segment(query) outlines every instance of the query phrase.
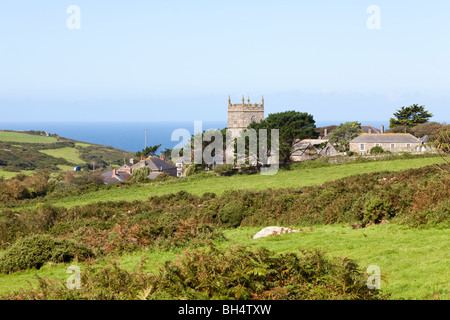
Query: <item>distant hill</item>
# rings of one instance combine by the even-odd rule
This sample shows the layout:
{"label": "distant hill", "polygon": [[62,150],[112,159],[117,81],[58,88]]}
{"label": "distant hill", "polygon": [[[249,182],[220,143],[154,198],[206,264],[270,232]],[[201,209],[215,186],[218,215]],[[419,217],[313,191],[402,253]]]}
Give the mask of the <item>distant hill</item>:
{"label": "distant hill", "polygon": [[30,173],[40,169],[61,170],[73,170],[73,166],[79,166],[85,169],[100,168],[104,168],[114,165],[121,165],[135,155],[130,152],[114,148],[110,146],[106,146],[82,142],[59,136],[55,134],[50,135],[43,131],[14,131],[2,130],[0,133],[0,176],[10,177],[18,172]]}

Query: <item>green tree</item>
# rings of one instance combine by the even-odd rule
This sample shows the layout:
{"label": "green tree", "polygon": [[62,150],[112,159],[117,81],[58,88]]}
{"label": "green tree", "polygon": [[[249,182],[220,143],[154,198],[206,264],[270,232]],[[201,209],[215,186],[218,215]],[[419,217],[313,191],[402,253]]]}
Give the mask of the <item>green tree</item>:
{"label": "green tree", "polygon": [[344,152],[349,150],[349,142],[353,139],[360,135],[363,131],[359,122],[356,121],[352,122],[348,122],[340,124],[329,136],[329,141],[334,144],[336,144],[336,147],[339,151]]}
{"label": "green tree", "polygon": [[136,156],[138,157],[142,156],[144,157],[148,157],[149,155],[154,156],[161,145],[161,144],[157,145],[147,147],[141,151],[136,152]]}
{"label": "green tree", "polygon": [[420,124],[428,122],[428,120],[434,115],[427,111],[423,105],[419,106],[418,104],[414,104],[408,107],[402,107],[393,114],[396,117],[390,119],[390,128],[403,125],[404,126],[413,127]]}
{"label": "green tree", "polygon": [[151,170],[151,169],[146,166],[138,168],[137,168],[133,170],[132,177],[133,180],[137,182],[148,182],[148,175],[150,174]]}
{"label": "green tree", "polygon": [[257,137],[259,138],[259,129],[267,129],[268,151],[270,154],[271,142],[271,129],[279,129],[279,160],[281,165],[289,165],[291,162],[291,156],[296,151],[294,145],[295,141],[305,139],[317,138],[319,134],[316,130],[315,121],[311,114],[294,111],[294,110],[271,114],[265,119],[258,123],[256,122],[251,123],[248,128],[256,130]]}

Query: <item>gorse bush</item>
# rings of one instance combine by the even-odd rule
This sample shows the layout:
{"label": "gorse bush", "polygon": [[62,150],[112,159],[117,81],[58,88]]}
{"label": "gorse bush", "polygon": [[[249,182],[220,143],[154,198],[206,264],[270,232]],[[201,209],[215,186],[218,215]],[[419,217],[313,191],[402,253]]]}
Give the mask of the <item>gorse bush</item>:
{"label": "gorse bush", "polygon": [[0,257],[0,273],[10,273],[31,268],[35,268],[39,269],[45,262],[69,262],[75,258],[81,261],[93,256],[92,251],[86,247],[69,240],[57,240],[45,235],[40,235],[22,239],[18,241],[5,251],[3,253]]}
{"label": "gorse bush", "polygon": [[246,247],[235,247],[225,250],[220,250],[211,245],[208,249],[200,249],[187,251],[174,262],[167,262],[161,267],[158,275],[145,272],[141,263],[134,271],[125,271],[116,263],[106,266],[88,266],[82,270],[81,290],[69,290],[60,282],[40,278],[38,287],[30,290],[23,290],[3,296],[3,299],[146,299],[165,299],[200,300],[217,299],[226,300],[230,299],[245,300],[255,299],[260,300],[298,300],[302,299],[315,300],[347,299],[374,300],[386,298],[379,290],[369,290],[366,285],[367,275],[363,273],[355,262],[346,258],[327,259],[323,252],[315,250],[300,250],[300,254],[278,254],[263,248],[252,250]]}
{"label": "gorse bush", "polygon": [[219,211],[219,218],[221,223],[227,227],[238,227],[240,224],[244,216],[244,208],[242,204],[236,201],[233,201],[226,204]]}

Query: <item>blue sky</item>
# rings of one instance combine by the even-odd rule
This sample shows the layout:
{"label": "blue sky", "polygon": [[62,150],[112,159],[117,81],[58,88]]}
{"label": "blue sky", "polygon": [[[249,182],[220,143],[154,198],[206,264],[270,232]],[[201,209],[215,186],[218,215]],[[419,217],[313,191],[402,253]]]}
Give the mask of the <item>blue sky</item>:
{"label": "blue sky", "polygon": [[[233,1],[156,1],[56,0],[24,1],[3,1],[0,10],[0,121],[116,121],[225,120],[227,115],[227,99],[230,94],[233,101],[240,101],[243,94],[256,102],[265,97],[266,113],[294,110],[311,113],[317,121],[387,121],[396,109],[416,103],[425,105],[435,116],[433,121],[450,121],[450,1],[425,1],[329,1],[325,0],[313,1]],[[66,11],[69,5],[80,6],[81,30],[69,30],[65,24],[70,15]],[[366,11],[371,4],[380,7],[381,30],[369,30],[365,24],[370,15]]]}

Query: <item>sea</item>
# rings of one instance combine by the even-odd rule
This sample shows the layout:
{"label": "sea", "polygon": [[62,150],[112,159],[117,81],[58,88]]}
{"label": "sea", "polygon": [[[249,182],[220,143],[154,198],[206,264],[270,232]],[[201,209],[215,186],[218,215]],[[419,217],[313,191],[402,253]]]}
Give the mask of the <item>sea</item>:
{"label": "sea", "polygon": [[[227,121],[203,121],[200,126],[188,121],[170,122],[159,121],[157,122],[58,122],[0,122],[0,130],[42,130],[51,134],[56,134],[62,137],[73,139],[78,141],[109,146],[123,150],[132,152],[136,152],[145,148],[145,145],[152,146],[162,144],[158,151],[166,149],[173,149],[176,145],[180,143],[181,139],[177,134],[174,138],[176,141],[172,141],[172,135],[176,129],[185,129],[191,134],[195,134],[202,130],[217,129],[224,129],[227,125]],[[316,121],[316,127],[321,127],[331,125],[339,125],[341,122],[329,121]],[[362,125],[372,125],[378,129],[382,123],[388,129],[388,123],[362,121]]]}

